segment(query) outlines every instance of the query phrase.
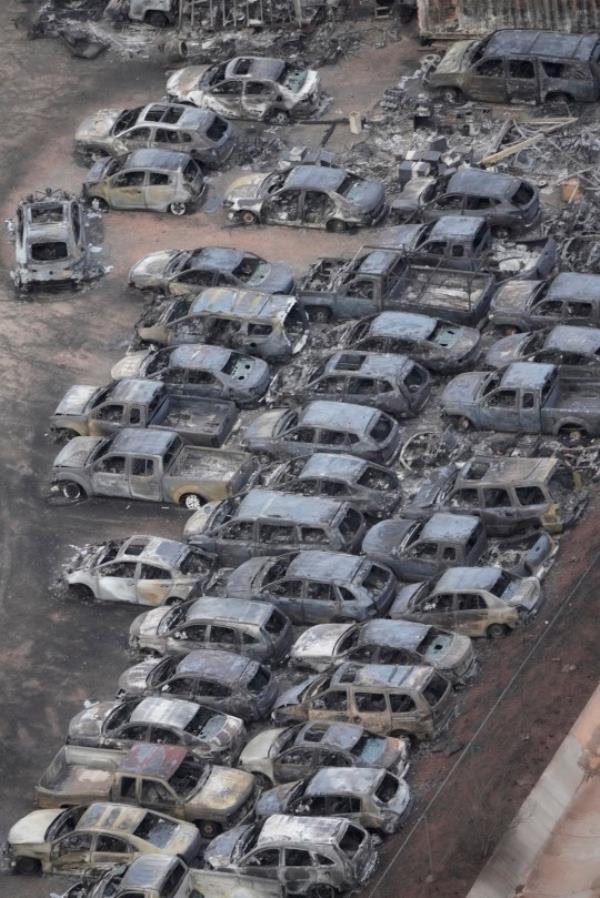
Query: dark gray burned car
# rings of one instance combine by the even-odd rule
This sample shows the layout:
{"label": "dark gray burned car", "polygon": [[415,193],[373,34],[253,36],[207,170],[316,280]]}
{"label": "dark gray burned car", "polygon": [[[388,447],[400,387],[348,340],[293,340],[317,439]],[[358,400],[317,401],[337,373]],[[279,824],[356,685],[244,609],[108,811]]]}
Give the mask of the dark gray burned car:
{"label": "dark gray burned car", "polygon": [[115,380],[126,378],[141,378],[159,381],[168,385],[169,394],[233,400],[238,406],[251,406],[258,402],[268,390],[271,374],[269,366],[264,360],[219,346],[197,343],[165,348],[158,350],[147,349],[128,353],[111,368],[111,377]]}
{"label": "dark gray burned car", "polygon": [[77,129],[75,136],[76,151],[88,155],[106,155],[118,157],[139,149],[165,149],[187,153],[206,167],[218,168],[230,157],[235,145],[233,129],[229,122],[207,109],[196,109],[188,105],[168,103],[154,103],[141,107],[123,110],[113,109],[102,109],[86,118]]}
{"label": "dark gray burned car", "polygon": [[281,556],[257,557],[242,564],[226,577],[223,589],[226,595],[253,598],[271,603],[282,610],[296,624],[308,624],[336,621],[361,621],[384,614],[392,601],[397,587],[396,579],[388,567],[375,563],[371,559],[338,552],[314,551],[302,551]]}
{"label": "dark gray burned car", "polygon": [[430,370],[441,373],[452,373],[463,369],[473,362],[479,353],[481,338],[479,330],[417,313],[390,311],[346,325],[336,336],[342,348],[356,351],[406,354]]}
{"label": "dark gray burned car", "polygon": [[524,361],[556,365],[559,369],[559,378],[577,383],[590,382],[600,382],[600,328],[596,328],[565,325],[557,325],[549,332],[537,331],[507,336],[492,344],[484,356],[484,362],[492,368],[502,369],[512,363]]}
{"label": "dark gray burned car", "polygon": [[343,402],[319,400],[308,403],[297,411],[284,408],[276,408],[259,415],[242,430],[241,445],[254,453],[263,453],[280,458],[305,456],[319,450],[347,453],[385,464],[390,463],[396,455],[400,444],[400,431],[398,423],[388,415],[372,407]]}
{"label": "dark gray burned car", "polygon": [[305,495],[324,496],[349,501],[368,518],[378,518],[390,516],[397,510],[402,500],[402,486],[396,473],[388,468],[351,455],[317,452],[307,458],[293,459],[276,467],[272,473],[267,469],[263,476],[268,487],[291,493]]}
{"label": "dark gray burned car", "polygon": [[257,173],[243,176],[231,184],[223,201],[230,219],[245,224],[260,223],[341,231],[356,227],[377,225],[388,212],[383,183],[366,180],[343,169],[323,166],[299,165],[287,172],[276,171],[269,174]]}
{"label": "dark gray burned car", "polygon": [[151,696],[122,700],[90,702],[69,723],[67,744],[118,750],[126,750],[140,742],[184,745],[196,758],[222,764],[233,764],[237,759],[246,740],[246,730],[241,719],[187,700],[166,696]]}
{"label": "dark gray burned car", "polygon": [[350,503],[319,497],[301,497],[264,489],[251,489],[244,497],[224,502],[207,504],[188,519],[184,528],[184,535],[189,542],[217,556],[220,562],[226,565],[239,564],[255,556],[271,554],[283,554],[296,549],[318,546],[333,551],[357,551],[366,529],[364,518]]}
{"label": "dark gray burned car", "polygon": [[269,393],[269,400],[275,403],[303,399],[339,400],[369,405],[396,417],[414,417],[420,412],[428,400],[431,390],[430,376],[426,370],[407,356],[398,354],[356,351],[348,349],[333,354],[320,363],[310,366],[297,364],[279,372],[272,382]]}
{"label": "dark gray burned car", "polygon": [[285,262],[269,262],[253,253],[228,247],[211,246],[188,250],[164,250],[151,253],[139,260],[129,271],[128,285],[143,291],[155,291],[173,295],[194,292],[213,286],[228,286],[275,294],[291,294],[294,287],[294,278],[292,270]]}
{"label": "dark gray burned car", "polygon": [[349,768],[325,767],[306,779],[278,786],[264,793],[257,801],[254,811],[257,819],[262,820],[275,813],[281,813],[308,816],[332,815],[356,821],[366,828],[390,834],[398,830],[411,802],[410,789],[405,780],[385,770],[374,768]]}
{"label": "dark gray burned car", "polygon": [[433,221],[449,213],[484,217],[492,227],[513,230],[533,227],[539,222],[541,214],[538,190],[532,183],[511,175],[472,168],[459,169],[447,182],[442,179],[414,179],[408,182],[403,191],[393,201],[390,212],[393,219],[398,222],[414,220]]}
{"label": "dark gray burned car", "polygon": [[491,302],[489,318],[492,324],[510,334],[520,331],[550,327],[561,323],[589,327],[600,327],[600,275],[569,272],[562,272],[549,282],[511,279],[499,287]]}

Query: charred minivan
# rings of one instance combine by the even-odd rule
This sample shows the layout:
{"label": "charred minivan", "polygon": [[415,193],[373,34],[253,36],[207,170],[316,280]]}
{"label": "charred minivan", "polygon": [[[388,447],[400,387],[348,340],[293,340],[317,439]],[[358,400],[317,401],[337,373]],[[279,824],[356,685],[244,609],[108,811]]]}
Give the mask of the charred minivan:
{"label": "charred minivan", "polygon": [[179,298],[163,307],[151,308],[136,325],[137,334],[141,342],[171,345],[190,343],[212,343],[256,355],[268,361],[287,361],[304,347],[308,338],[308,319],[295,298],[287,295],[273,295],[252,291],[217,287],[205,289],[193,299]]}
{"label": "charred minivan", "polygon": [[540,102],[558,100],[595,102],[600,96],[600,45],[598,33],[572,34],[538,30],[503,29],[493,33],[483,40],[465,40],[453,44],[437,67],[427,78],[429,86],[440,91],[447,101],[454,102],[470,99],[488,102]]}

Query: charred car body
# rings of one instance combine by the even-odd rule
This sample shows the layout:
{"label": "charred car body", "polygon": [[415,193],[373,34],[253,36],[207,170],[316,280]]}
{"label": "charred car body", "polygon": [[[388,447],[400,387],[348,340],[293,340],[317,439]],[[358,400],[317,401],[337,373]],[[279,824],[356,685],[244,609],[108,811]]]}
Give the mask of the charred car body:
{"label": "charred car body", "polygon": [[600,275],[569,272],[562,272],[549,282],[537,281],[522,282],[510,280],[500,286],[495,295],[490,306],[490,322],[508,333],[540,328],[547,328],[561,323],[589,327],[600,327]]}
{"label": "charred car body", "polygon": [[488,349],[484,357],[485,363],[491,367],[500,370],[514,362],[525,361],[557,365],[560,379],[574,383],[600,383],[600,328],[557,325],[550,332],[538,331],[508,336],[497,341]]}

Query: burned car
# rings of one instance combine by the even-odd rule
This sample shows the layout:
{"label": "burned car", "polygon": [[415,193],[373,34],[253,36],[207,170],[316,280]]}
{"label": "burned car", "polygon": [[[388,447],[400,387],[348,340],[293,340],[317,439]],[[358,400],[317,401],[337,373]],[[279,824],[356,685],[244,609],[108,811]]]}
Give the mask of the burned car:
{"label": "burned car", "polygon": [[125,804],[96,803],[88,807],[33,811],[14,824],[9,830],[7,848],[10,867],[21,873],[80,873],[90,866],[101,869],[129,860],[135,855],[152,852],[163,852],[169,855],[178,855],[189,861],[195,859],[200,850],[200,836],[193,825],[141,808],[133,808]]}
{"label": "burned car", "polygon": [[100,600],[124,602],[153,606],[174,604],[187,599],[193,586],[207,581],[212,568],[211,559],[197,549],[173,540],[143,535],[135,535],[123,540],[113,540],[100,545],[89,545],[82,548],[68,565],[63,575],[71,593],[82,599],[94,598]]}
{"label": "burned car", "polygon": [[475,455],[463,466],[452,465],[441,469],[418,490],[408,506],[403,507],[403,516],[425,517],[436,511],[467,515],[476,514],[481,518],[489,534],[508,535],[543,527],[553,534],[559,533],[576,522],[587,502],[588,492],[583,489],[581,474],[555,458],[521,457],[506,457]]}
{"label": "burned car", "polygon": [[275,814],[260,823],[243,825],[212,840],[205,850],[204,859],[210,868],[246,874],[260,873],[261,877],[278,881],[288,893],[311,896],[326,893],[333,895],[356,888],[370,876],[378,859],[372,838],[362,827],[343,819],[334,817],[298,817]]}
{"label": "burned car", "polygon": [[246,731],[241,719],[190,701],[166,696],[155,696],[116,701],[88,702],[82,711],[75,715],[69,722],[67,744],[107,749],[127,750],[139,742],[184,746],[193,756],[201,760],[227,765],[235,763],[246,741]]}
{"label": "burned car", "polygon": [[539,328],[548,328],[561,323],[586,327],[600,327],[600,275],[574,272],[562,272],[549,282],[509,280],[499,287],[490,305],[490,323],[509,334]]}
{"label": "burned car", "polygon": [[467,678],[474,664],[474,655],[470,640],[466,637],[428,625],[415,624],[400,620],[375,619],[361,625],[351,624],[321,624],[308,629],[298,637],[291,650],[291,659],[294,664],[322,672],[347,661],[363,664],[407,665],[428,664],[454,683],[461,682]]}
{"label": "burned car", "polygon": [[308,336],[308,319],[294,297],[218,287],[204,289],[196,298],[179,298],[166,305],[153,308],[146,312],[135,326],[138,337],[141,342],[175,345],[186,343],[212,343],[256,355],[268,361],[287,361],[307,344]]}
{"label": "burned car", "polygon": [[293,640],[292,628],[288,619],[277,609],[265,603],[236,598],[220,598],[202,597],[175,608],[149,612],[134,619],[129,629],[129,647],[137,652],[162,655],[167,654],[181,655],[195,649],[220,649],[237,652],[257,660],[275,664],[286,658]]}
{"label": "burned car", "polygon": [[85,119],[78,128],[75,135],[75,151],[85,155],[106,155],[118,157],[139,149],[154,149],[184,152],[207,168],[219,168],[230,156],[235,146],[235,140],[233,130],[229,122],[209,110],[193,108],[182,104],[155,103],[132,109],[102,109]]}
{"label": "burned car", "polygon": [[280,724],[302,721],[343,721],[360,723],[371,732],[382,735],[410,735],[418,739],[428,739],[438,734],[449,721],[453,709],[452,698],[452,687],[449,681],[428,665],[359,664],[344,662],[331,673],[313,676],[281,693],[276,700],[271,715],[274,722]]}
{"label": "burned car", "polygon": [[262,476],[268,488],[309,496],[321,496],[351,501],[353,506],[369,519],[376,519],[392,515],[402,502],[403,493],[401,483],[396,473],[388,468],[351,455],[317,452],[307,458],[297,458],[276,466],[272,472],[268,467]]}
{"label": "burned car", "polygon": [[268,714],[274,702],[278,691],[276,682],[267,668],[255,661],[229,651],[213,650],[196,650],[181,658],[171,656],[143,661],[125,671],[120,677],[117,697],[132,697],[140,695],[169,695],[189,699],[226,713],[241,717],[245,721],[261,719]]}
{"label": "burned car", "polygon": [[493,344],[487,351],[484,357],[486,365],[499,370],[514,362],[525,361],[557,365],[560,379],[574,383],[600,383],[600,328],[592,328],[564,325],[556,325],[550,332],[536,331],[504,337]]}
{"label": "burned car", "polygon": [[176,0],[125,0],[127,16],[132,21],[143,22],[155,27],[165,27],[176,23],[178,11]]}
{"label": "burned car", "polygon": [[355,351],[350,349],[336,352],[313,366],[301,365],[289,366],[273,379],[269,392],[269,400],[275,403],[312,399],[349,401],[377,408],[397,418],[415,417],[428,401],[431,390],[430,374],[424,368],[405,355]]}
{"label": "burned car", "polygon": [[239,564],[255,556],[269,554],[284,554],[296,549],[318,546],[333,551],[357,551],[366,530],[364,518],[350,503],[319,497],[300,497],[270,490],[255,488],[239,499],[205,506],[189,518],[184,528],[184,536],[192,544],[217,557],[220,564],[229,565]]}
{"label": "burned car", "polygon": [[561,381],[556,365],[530,362],[513,362],[502,372],[474,372],[459,374],[447,384],[441,397],[442,413],[464,429],[471,427],[506,432],[546,433],[577,440],[582,433],[591,437],[600,436],[600,387],[593,384]]}
{"label": "burned car", "polygon": [[203,197],[206,187],[200,166],[189,154],[173,151],[148,149],[134,151],[126,156],[98,162],[91,168],[83,183],[83,196],[92,207],[102,211],[113,209],[131,210],[168,211],[174,215],[181,216],[192,210]]}
{"label": "burned car", "polygon": [[321,96],[319,76],[316,71],[300,67],[282,59],[251,57],[236,57],[226,62],[210,66],[189,66],[174,72],[167,81],[167,94],[171,99],[209,109],[228,118],[239,118],[271,121],[281,124],[287,123],[290,117],[303,118],[311,116],[317,109]]}
{"label": "burned car", "polygon": [[255,405],[265,394],[270,382],[270,368],[264,360],[237,352],[223,347],[197,343],[165,348],[158,350],[147,349],[129,353],[111,368],[111,377],[116,380],[132,378],[143,378],[164,383],[171,395],[197,396],[232,401],[239,406]]}
{"label": "burned car", "polygon": [[256,173],[241,176],[229,186],[222,204],[231,220],[247,225],[259,223],[307,228],[318,228],[338,232],[357,227],[374,226],[383,220],[388,211],[383,184],[378,181],[368,180],[340,168],[305,165],[299,165],[286,172]]}
{"label": "burned car", "polygon": [[152,291],[174,295],[200,291],[205,288],[216,286],[253,290],[269,294],[292,294],[294,287],[294,276],[290,266],[282,262],[269,262],[253,253],[228,247],[211,246],[188,250],[166,250],[150,253],[138,261],[129,271],[128,285],[143,291]]}
{"label": "burned car", "polygon": [[481,335],[477,328],[473,328],[415,313],[396,311],[387,311],[345,326],[339,335],[339,343],[342,348],[356,351],[406,354],[429,370],[440,373],[453,373],[473,363],[480,351]]}
{"label": "burned car", "polygon": [[489,102],[550,102],[554,100],[595,102],[600,96],[600,75],[598,69],[600,54],[599,36],[595,33],[575,34],[533,29],[501,29],[481,40],[463,40],[452,44],[439,64],[426,76],[426,83],[450,102],[461,102],[467,99]]}
{"label": "burned car", "polygon": [[493,228],[516,230],[534,227],[540,221],[541,213],[538,189],[532,183],[511,175],[472,168],[465,168],[452,175],[448,181],[429,178],[413,179],[393,201],[390,211],[392,218],[399,222],[418,219],[426,222],[435,220],[449,213],[481,217],[485,218]]}
{"label": "burned car", "polygon": [[279,608],[296,624],[307,624],[334,621],[360,621],[385,613],[393,599],[397,588],[396,579],[388,568],[378,564],[367,558],[329,551],[304,551],[283,556],[254,558],[238,567],[226,577],[223,588],[228,595],[267,601]]}
{"label": "burned car", "polygon": [[390,834],[398,830],[411,803],[410,789],[405,780],[385,770],[374,768],[349,768],[325,767],[306,779],[278,786],[262,794],[255,805],[255,816],[260,821],[274,814],[289,814],[305,816],[315,816],[330,815],[355,821],[367,829]]}
{"label": "burned car", "polygon": [[543,597],[538,577],[520,577],[497,566],[479,567],[456,567],[446,571],[438,577],[431,580],[402,587],[390,611],[390,618],[408,620],[451,629],[471,637],[499,638],[527,622],[538,610]]}
{"label": "burned car", "polygon": [[77,198],[61,190],[49,190],[30,195],[18,204],[15,219],[8,223],[10,235],[15,244],[15,268],[9,273],[17,291],[28,292],[34,285],[76,285],[102,275],[105,270],[94,258],[88,213]]}
{"label": "burned car", "polygon": [[296,410],[281,408],[272,409],[259,415],[242,430],[241,445],[253,453],[263,453],[279,458],[306,456],[319,450],[352,454],[368,460],[389,464],[396,456],[400,443],[400,431],[398,423],[388,415],[372,407],[353,403],[320,400],[310,402]]}
{"label": "burned car", "polygon": [[218,500],[237,493],[252,477],[256,469],[256,461],[242,452],[185,445],[177,432],[124,428],[110,437],[76,437],[60,450],[53,463],[48,500],[66,503],[78,502],[93,496],[104,496],[172,503],[190,509],[197,509],[207,501]]}

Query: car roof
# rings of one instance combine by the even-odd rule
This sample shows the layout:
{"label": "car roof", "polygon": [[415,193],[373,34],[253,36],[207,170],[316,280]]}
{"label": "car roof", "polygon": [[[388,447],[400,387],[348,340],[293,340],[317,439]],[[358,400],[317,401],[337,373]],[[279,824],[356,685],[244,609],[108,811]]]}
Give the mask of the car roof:
{"label": "car roof", "polygon": [[483,194],[499,198],[504,198],[513,193],[521,182],[518,178],[506,174],[484,171],[480,169],[469,168],[458,171],[450,178],[445,193]]}
{"label": "car roof", "polygon": [[248,318],[269,320],[283,320],[289,311],[296,303],[294,297],[261,293],[256,291],[244,290],[222,287],[205,288],[193,301],[188,314],[191,316],[203,314],[220,314]]}
{"label": "car roof", "polygon": [[[126,540],[120,547],[117,557],[131,557],[146,562],[158,561],[171,565],[176,565],[182,555],[189,548],[186,544],[173,540],[153,536],[135,535]],[[130,548],[135,545],[144,545],[142,552],[131,552]]]}
{"label": "car roof", "polygon": [[97,802],[90,805],[85,811],[75,827],[76,830],[108,831],[119,833],[133,833],[147,813],[148,809],[125,804],[117,804],[109,802]]}
{"label": "car roof", "polygon": [[414,339],[428,339],[437,325],[437,319],[416,313],[395,312],[391,311],[378,314],[371,322],[369,329],[369,333],[374,336],[387,336],[410,337]]}
{"label": "car roof", "polygon": [[474,455],[461,469],[456,479],[456,484],[465,487],[478,483],[483,483],[491,485],[503,485],[511,481],[531,481],[544,482],[548,480],[558,465],[558,460],[555,456],[549,458]]}
{"label": "car roof", "polygon": [[116,381],[111,387],[108,399],[129,403],[149,404],[157,395],[164,391],[164,386],[157,382],[139,378],[127,378]]}
{"label": "car roof", "polygon": [[125,159],[121,171],[124,171],[143,168],[170,171],[176,171],[186,166],[191,159],[189,155],[185,153],[155,149],[140,149],[132,152]]}
{"label": "car roof", "polygon": [[430,630],[429,625],[400,620],[389,620],[377,618],[365,622],[361,628],[359,638],[359,645],[365,645],[372,644],[397,648],[417,649]]}
{"label": "car roof", "polygon": [[186,674],[200,677],[230,685],[234,685],[247,676],[250,670],[252,674],[258,666],[257,662],[231,652],[219,650],[207,650],[199,649],[189,653],[181,659],[177,665],[176,671],[178,675]]}
{"label": "car roof", "polygon": [[167,780],[175,773],[185,759],[188,753],[185,747],[177,745],[168,745],[145,743],[141,742],[130,748],[125,758],[119,766],[119,773],[124,774],[152,776]]}
{"label": "car roof", "polygon": [[333,844],[338,840],[340,832],[346,828],[347,822],[337,817],[300,817],[288,815],[275,814],[267,818],[257,839],[256,847],[260,848],[283,843],[304,843],[308,845]]}
{"label": "car roof", "polygon": [[169,354],[168,367],[173,368],[180,368],[206,370],[220,371],[231,356],[232,350],[221,346],[205,344],[183,344],[175,347]]}
{"label": "car roof", "polygon": [[301,496],[263,489],[252,489],[242,500],[235,515],[236,519],[279,518],[300,524],[331,523],[345,503],[332,499],[321,497]]}
{"label": "car roof", "polygon": [[260,626],[269,618],[272,612],[272,606],[268,603],[251,601],[244,599],[221,597],[201,597],[194,601],[187,609],[185,619],[185,624],[209,620],[245,623]]}
{"label": "car roof", "polygon": [[111,451],[136,452],[154,455],[162,455],[170,448],[177,435],[174,431],[162,431],[139,428],[123,428],[116,433],[111,443]]}
{"label": "car roof", "polygon": [[531,362],[513,362],[505,370],[502,376],[500,383],[501,388],[531,389],[536,390],[542,389],[543,387],[556,370],[555,366],[551,364],[547,364]]}
{"label": "car roof", "polygon": [[534,55],[575,59],[584,61],[589,59],[598,40],[598,35],[594,33],[580,34],[568,34],[548,30],[520,29],[505,29],[494,32],[485,46],[484,56],[488,56],[497,54]]}
{"label": "car roof", "polygon": [[325,370],[328,374],[341,373],[378,377],[398,377],[406,369],[413,366],[413,361],[406,356],[396,353],[385,353],[358,351],[349,349],[336,352],[330,357],[325,366]]}
{"label": "car roof", "polygon": [[348,175],[347,171],[342,168],[310,165],[300,165],[292,169],[285,180],[284,189],[311,190],[336,191]]}
{"label": "car roof", "polygon": [[348,661],[336,668],[331,677],[331,686],[347,684],[362,687],[380,686],[386,688],[403,688],[418,689],[423,687],[430,679],[433,668],[428,665],[411,665],[371,664],[359,665]]}
{"label": "car roof", "polygon": [[346,767],[342,768],[330,767],[318,770],[309,781],[303,793],[304,797],[324,795],[335,795],[344,796],[365,795],[369,796],[377,786],[382,777],[388,772],[380,768],[358,767]]}
{"label": "car roof", "polygon": [[444,215],[436,221],[429,235],[429,239],[464,238],[462,239],[474,238],[481,226],[485,224],[485,219],[480,217],[455,215]]}
{"label": "car roof", "polygon": [[[182,128],[197,130],[206,130],[215,118],[215,113],[209,109],[196,107],[186,104],[163,102],[147,104],[141,111],[136,124],[140,124],[142,122],[168,129],[176,130]],[[161,111],[167,117],[172,110],[176,110],[181,114],[175,123],[155,118]]]}
{"label": "car roof", "polygon": [[442,539],[447,539],[453,542],[456,541],[466,540],[480,524],[480,518],[470,515],[457,515],[438,512],[433,514],[425,524],[420,533],[420,539],[429,539],[433,540]]}
{"label": "car roof", "polygon": [[286,573],[286,577],[298,577],[316,580],[326,580],[332,582],[346,582],[354,578],[365,562],[366,558],[343,553],[334,553],[316,550],[312,551],[299,552],[290,563]]}
{"label": "car roof", "polygon": [[596,354],[600,349],[600,328],[590,328],[578,326],[558,325],[549,332],[544,342],[544,349],[552,349],[567,352]]}
{"label": "car roof", "polygon": [[310,456],[297,476],[300,481],[311,478],[319,477],[323,478],[332,477],[349,481],[356,481],[370,464],[365,460],[356,456],[330,453],[316,453]]}
{"label": "car roof", "polygon": [[577,301],[582,300],[600,302],[600,274],[586,274],[574,272],[564,272],[558,274],[551,283],[546,294],[546,299],[564,299]]}
{"label": "car roof", "polygon": [[[249,78],[261,80],[271,80],[276,81],[280,76],[284,69],[286,64],[282,59],[270,57],[239,56],[230,60],[227,64],[225,72],[225,78]],[[250,61],[249,71],[241,75],[236,72],[236,68],[241,61]]]}
{"label": "car roof", "polygon": [[299,424],[303,426],[311,426],[337,430],[366,431],[376,418],[383,414],[378,410],[372,407],[350,403],[318,400],[308,403],[300,413],[299,418]]}
{"label": "car roof", "polygon": [[356,273],[367,275],[378,275],[385,274],[398,260],[401,255],[400,251],[392,249],[375,249],[370,251],[362,257],[359,256],[357,260],[358,263],[355,268]]}
{"label": "car roof", "polygon": [[489,590],[503,573],[501,568],[494,566],[484,566],[482,567],[456,567],[450,568],[443,573],[435,585],[435,592],[458,591],[463,589],[484,590]]}
{"label": "car roof", "polygon": [[364,730],[362,726],[356,724],[342,723],[311,722],[302,726],[298,732],[294,741],[294,745],[325,746],[346,751],[350,751],[364,734]]}
{"label": "car roof", "polygon": [[120,882],[119,892],[131,889],[159,889],[167,874],[176,863],[181,864],[180,860],[171,855],[147,853],[137,856],[128,866]]}
{"label": "car roof", "polygon": [[241,251],[234,248],[224,247],[204,247],[199,249],[192,251],[188,260],[185,266],[186,270],[192,269],[206,271],[233,271],[241,262],[246,254]]}
{"label": "car roof", "polygon": [[160,724],[183,730],[198,712],[198,704],[182,699],[150,696],[144,698],[133,710],[129,718],[129,723]]}

